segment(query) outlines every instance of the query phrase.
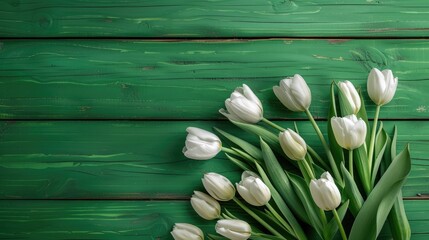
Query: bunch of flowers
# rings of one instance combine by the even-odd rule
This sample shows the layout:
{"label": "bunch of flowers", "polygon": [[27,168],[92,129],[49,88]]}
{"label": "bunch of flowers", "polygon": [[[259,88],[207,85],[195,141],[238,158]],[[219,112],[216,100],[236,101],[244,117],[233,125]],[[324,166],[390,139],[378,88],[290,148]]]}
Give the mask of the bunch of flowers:
{"label": "bunch of flowers", "polygon": [[[205,130],[193,127],[187,128],[186,145],[183,150],[185,157],[197,160],[207,160],[215,157],[220,151],[224,152],[227,158],[243,170],[240,181],[234,185],[225,177],[216,173],[205,173],[202,182],[207,193],[195,191],[190,201],[197,214],[208,221],[217,219],[216,232],[221,236],[209,234],[208,239],[230,239],[234,240],[255,239],[317,239],[330,240],[336,238],[355,240],[376,239],[385,223],[389,222],[393,239],[409,239],[411,234],[409,224],[403,206],[401,189],[411,167],[410,155],[408,145],[398,155],[396,149],[397,130],[395,126],[392,138],[378,119],[380,108],[391,101],[397,88],[398,79],[394,77],[391,70],[372,69],[367,79],[367,91],[371,100],[376,104],[376,110],[371,128],[369,124],[361,92],[349,81],[332,83],[330,91],[330,107],[326,140],[310,111],[311,99],[311,91],[303,78],[299,75],[281,80],[279,86],[273,86],[274,93],[283,105],[291,111],[305,112],[315,131],[324,149],[324,154],[319,155],[300,135],[297,125],[286,129],[264,118],[262,103],[247,85],[237,88],[225,102],[226,109],[220,109],[220,113],[227,117],[232,123],[246,131],[259,136],[259,145],[254,144],[219,129],[214,129],[233,146],[225,148],[218,136]],[[197,226],[183,223],[177,223],[171,233],[176,240],[204,239],[204,234]],[[243,221],[219,204],[231,200],[246,213],[251,221]]]}

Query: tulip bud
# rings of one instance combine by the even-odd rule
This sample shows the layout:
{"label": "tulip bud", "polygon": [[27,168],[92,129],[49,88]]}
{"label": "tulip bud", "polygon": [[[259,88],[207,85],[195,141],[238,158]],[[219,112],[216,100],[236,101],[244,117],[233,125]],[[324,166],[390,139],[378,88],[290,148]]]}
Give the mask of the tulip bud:
{"label": "tulip bud", "polygon": [[225,102],[226,110],[222,109],[218,111],[230,120],[247,123],[256,123],[260,121],[263,117],[263,108],[261,103],[257,96],[253,92],[246,84],[242,84],[244,86],[236,88],[229,98]]}
{"label": "tulip bud", "polygon": [[183,150],[184,155],[188,158],[196,160],[205,160],[210,159],[216,156],[220,152],[222,147],[221,140],[214,134],[205,130],[198,128],[193,127],[189,127],[185,130],[188,132]]}
{"label": "tulip bud", "polygon": [[375,104],[380,106],[389,103],[392,99],[395,93],[398,83],[398,78],[393,76],[392,70],[386,69],[381,71],[376,68],[373,68],[370,73],[368,77],[367,86],[367,90],[370,97]]}
{"label": "tulip bud", "polygon": [[304,79],[299,74],[295,74],[293,78],[287,78],[280,81],[280,86],[274,86],[273,90],[276,96],[281,102],[285,107],[292,111],[299,112],[306,111],[304,110],[308,109],[311,103],[311,93],[309,88]]}
{"label": "tulip bud", "polygon": [[191,224],[183,223],[176,223],[174,226],[172,231],[171,232],[172,237],[173,235],[174,240],[204,240],[204,235],[201,229]]}
{"label": "tulip bud", "polygon": [[313,199],[317,206],[322,209],[326,211],[333,210],[337,208],[341,202],[341,195],[338,188],[329,172],[326,172],[322,174],[320,179],[315,180],[315,179],[311,180],[310,185],[310,191]]}
{"label": "tulip bud", "polygon": [[202,179],[203,184],[206,190],[211,196],[217,200],[222,201],[228,201],[232,199],[235,195],[235,189],[232,183],[225,177],[219,174],[215,173],[206,173]]}
{"label": "tulip bud", "polygon": [[196,191],[194,191],[194,193],[191,198],[191,205],[198,215],[207,220],[211,220],[216,219],[220,217],[221,209],[221,207],[219,203],[213,198],[209,195],[202,192]]}
{"label": "tulip bud", "polygon": [[334,135],[337,142],[341,147],[348,150],[352,150],[357,148],[361,146],[365,141],[367,131],[366,124],[360,117],[359,121],[355,115],[350,115],[343,117],[331,117],[331,124]]}
{"label": "tulip bud", "polygon": [[221,219],[223,220],[218,220],[216,225],[215,226],[216,232],[221,235],[229,239],[234,240],[244,240],[248,239],[251,235],[251,229],[250,225],[246,222],[241,220],[233,219]]}
{"label": "tulip bud", "polygon": [[280,144],[284,152],[290,159],[295,160],[303,160],[307,152],[307,146],[303,138],[298,134],[292,130],[288,129],[284,131],[279,133],[279,138]]}
{"label": "tulip bud", "polygon": [[256,174],[249,171],[245,171],[242,175],[240,182],[236,184],[237,190],[242,198],[248,203],[254,206],[261,206],[266,205],[269,201],[271,197],[271,193],[269,189]]}
{"label": "tulip bud", "polygon": [[340,82],[339,81],[338,86],[341,92],[346,98],[353,111],[354,114],[357,114],[359,112],[361,105],[361,100],[359,95],[356,89],[353,84],[349,81],[343,81],[345,82]]}

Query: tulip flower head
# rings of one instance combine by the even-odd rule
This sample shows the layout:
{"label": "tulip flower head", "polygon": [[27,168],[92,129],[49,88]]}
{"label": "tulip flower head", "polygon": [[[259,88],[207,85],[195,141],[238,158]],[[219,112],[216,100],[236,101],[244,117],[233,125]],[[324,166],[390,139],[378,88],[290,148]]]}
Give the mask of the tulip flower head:
{"label": "tulip flower head", "polygon": [[298,134],[292,130],[288,129],[284,131],[279,133],[279,141],[282,148],[284,152],[290,159],[295,160],[303,160],[307,152],[307,146],[303,138]]}
{"label": "tulip flower head", "polygon": [[213,198],[209,195],[202,192],[196,191],[194,191],[194,193],[191,198],[191,205],[198,215],[207,220],[211,220],[219,218],[221,213],[221,207],[219,203]]}
{"label": "tulip flower head", "polygon": [[343,148],[348,150],[352,150],[357,148],[361,146],[365,141],[367,130],[366,123],[360,117],[359,121],[355,115],[350,115],[343,117],[331,117],[331,124],[335,138],[338,144]]}
{"label": "tulip flower head", "polygon": [[172,237],[173,235],[174,240],[204,240],[204,235],[201,229],[191,224],[183,223],[176,223],[174,226],[172,231],[171,232]]}
{"label": "tulip flower head", "polygon": [[313,199],[317,206],[322,209],[326,211],[334,210],[338,207],[341,202],[341,195],[338,188],[329,172],[326,172],[322,174],[320,179],[315,179],[311,180],[310,185],[310,191]]}
{"label": "tulip flower head", "polygon": [[370,73],[368,77],[367,84],[367,90],[370,97],[375,104],[381,106],[386,104],[390,102],[395,94],[398,83],[398,78],[393,76],[392,70],[386,69],[381,71],[376,68],[373,68]]}
{"label": "tulip flower head", "polygon": [[345,82],[340,82],[339,81],[338,86],[341,92],[346,98],[353,111],[354,114],[357,114],[359,112],[361,105],[361,100],[359,95],[356,89],[353,84],[349,81],[343,81]]}
{"label": "tulip flower head", "polygon": [[269,201],[271,197],[271,193],[269,189],[255,173],[249,171],[245,171],[242,175],[240,182],[236,184],[237,190],[242,198],[248,203],[254,206],[261,206],[266,205]]}
{"label": "tulip flower head", "polygon": [[206,190],[211,196],[217,200],[222,201],[228,201],[232,199],[235,195],[235,189],[233,184],[225,177],[219,174],[215,173],[206,173],[202,179],[203,184]]}
{"label": "tulip flower head", "polygon": [[274,86],[273,90],[276,96],[285,107],[292,111],[299,112],[304,111],[310,107],[311,101],[311,93],[309,88],[304,79],[299,74],[295,74],[293,78],[288,78],[281,80],[279,86]]}
{"label": "tulip flower head", "polygon": [[221,140],[214,134],[205,130],[199,128],[193,127],[189,127],[185,130],[188,132],[183,150],[184,155],[188,158],[196,160],[205,160],[210,159],[214,157],[221,151],[222,147]]}
{"label": "tulip flower head", "polygon": [[262,103],[249,87],[245,84],[242,85],[244,86],[236,88],[234,92],[230,96],[230,98],[226,99],[225,104],[226,110],[222,108],[218,111],[230,120],[247,123],[256,123],[263,119],[263,110]]}
{"label": "tulip flower head", "polygon": [[233,219],[221,219],[223,220],[218,220],[216,225],[215,226],[216,232],[221,235],[229,239],[234,240],[244,240],[248,239],[251,235],[251,229],[250,225],[246,222],[241,220]]}

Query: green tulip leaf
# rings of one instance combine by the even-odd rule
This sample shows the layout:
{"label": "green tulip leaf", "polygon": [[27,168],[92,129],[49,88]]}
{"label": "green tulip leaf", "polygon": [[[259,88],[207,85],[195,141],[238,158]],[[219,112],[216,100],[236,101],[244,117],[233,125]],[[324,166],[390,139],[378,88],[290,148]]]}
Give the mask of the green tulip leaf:
{"label": "green tulip leaf", "polygon": [[[330,96],[330,107],[327,124],[328,133],[328,137],[332,154],[337,165],[338,167],[342,161],[343,163],[344,161],[344,155],[342,147],[338,144],[335,138],[332,127],[331,123],[331,119],[332,117],[336,117],[338,116],[336,108],[337,108],[336,104],[335,91],[335,83],[333,82],[331,83]],[[328,171],[332,172],[330,168],[325,170]]]}
{"label": "green tulip leaf", "polygon": [[[364,188],[366,194],[369,194],[371,188],[370,175],[368,164],[367,151],[365,145],[365,144],[360,147],[354,150],[353,151],[354,164],[355,164],[359,178],[363,188]],[[357,179],[357,177],[355,174],[355,178]]]}
{"label": "green tulip leaf", "polygon": [[267,143],[269,144],[272,149],[283,156],[285,156],[280,146],[279,140],[277,135],[267,130],[262,127],[256,125],[239,122],[230,120],[233,124],[248,132],[252,133],[259,136],[261,138]]}
{"label": "green tulip leaf", "polygon": [[353,178],[346,168],[342,162],[341,167],[341,168],[345,183],[345,190],[346,194],[350,201],[350,210],[353,215],[353,216],[357,216],[358,213],[362,206],[364,201],[362,196]]}
{"label": "green tulip leaf", "polygon": [[226,153],[225,154],[230,161],[239,167],[244,171],[252,171],[249,166],[242,161],[237,159],[238,158],[235,158]]}
{"label": "green tulip leaf", "polygon": [[[305,234],[301,227],[301,226],[292,213],[289,208],[285,201],[286,200],[290,201],[290,198],[295,195],[291,188],[284,189],[284,184],[287,180],[287,176],[281,177],[282,175],[277,175],[278,173],[271,175],[271,181],[263,169],[259,164],[255,163],[259,173],[262,179],[267,186],[270,190],[274,201],[285,218],[295,232],[295,236],[299,239],[307,239]],[[261,138],[261,146],[263,157],[268,169],[269,169],[276,165],[278,169],[283,170],[278,163],[276,158],[274,154],[268,145]],[[305,218],[305,212],[301,210],[302,206],[300,202],[296,199],[292,202],[289,203],[292,208],[298,216],[303,217],[303,221]],[[273,183],[282,187],[278,188],[273,185]],[[281,194],[287,196],[282,198]],[[287,195],[287,193],[291,193],[291,195]],[[278,184],[279,182],[284,183],[282,184]],[[272,165],[269,168],[268,165]]]}
{"label": "green tulip leaf", "polygon": [[379,130],[376,135],[375,146],[375,154],[376,158],[375,159],[371,177],[371,182],[372,186],[374,186],[381,161],[383,158],[384,153],[387,145],[389,136],[388,135],[383,128],[383,124],[381,121]]}
{"label": "green tulip leaf", "polygon": [[[400,239],[406,240],[410,239],[411,235],[411,230],[409,222],[405,211],[402,193],[402,191],[400,191],[390,212],[388,218],[388,222],[390,226],[390,229],[393,239]],[[384,169],[388,169],[387,168],[396,156],[397,134],[397,128],[395,124],[393,136],[392,140],[388,139],[388,148],[386,148],[384,159],[383,164],[384,162]],[[381,172],[384,173],[384,171]]]}
{"label": "green tulip leaf", "polygon": [[222,130],[215,127],[214,128],[214,129],[226,138],[241,148],[255,159],[262,160],[262,153],[260,149],[249,143],[248,142],[241,139]]}
{"label": "green tulip leaf", "polygon": [[303,221],[308,222],[307,216],[305,213],[304,208],[301,202],[292,188],[291,184],[282,167],[268,145],[261,139],[261,145],[264,161],[266,168],[268,174],[274,187],[278,190],[280,194],[286,202],[288,206],[293,206],[294,213]]}
{"label": "green tulip leaf", "polygon": [[287,238],[285,239],[296,239],[294,235],[295,234],[288,231],[290,230],[287,229],[273,216],[257,209],[258,208],[252,208],[253,213],[254,212],[262,219],[277,231],[283,236]]}
{"label": "green tulip leaf", "polygon": [[398,155],[394,159],[384,174],[369,195],[358,214],[353,225],[349,236],[349,240],[357,240],[376,239],[382,228],[393,205],[411,169],[411,160],[408,144],[405,149]]}
{"label": "green tulip leaf", "polygon": [[310,222],[313,227],[321,238],[324,239],[326,238],[324,229],[319,213],[320,211],[313,199],[309,190],[309,186],[304,179],[296,175],[292,174],[288,174],[288,176],[296,193],[300,199],[304,206],[306,212],[310,219]]}
{"label": "green tulip leaf", "polygon": [[363,119],[366,124],[367,128],[366,141],[365,141],[367,146],[369,146],[370,140],[370,132],[369,123],[365,106],[365,101],[362,95],[361,87],[360,89],[359,87],[358,92],[360,97],[361,103],[361,107],[358,113],[357,112],[357,117]]}

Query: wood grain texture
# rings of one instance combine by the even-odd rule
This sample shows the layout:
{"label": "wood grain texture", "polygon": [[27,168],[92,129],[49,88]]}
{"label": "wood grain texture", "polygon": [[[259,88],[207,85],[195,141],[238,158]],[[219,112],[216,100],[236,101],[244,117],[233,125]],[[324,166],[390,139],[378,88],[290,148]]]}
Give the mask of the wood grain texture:
{"label": "wood grain texture", "polygon": [[[170,232],[175,222],[185,222],[197,225],[207,233],[214,233],[214,221],[205,221],[198,217],[193,211],[188,201],[74,201],[16,201],[0,200],[0,239],[44,239],[48,240],[85,239],[124,239],[128,240],[155,239],[159,240],[172,239]],[[405,206],[411,226],[413,240],[426,240],[429,236],[429,231],[427,227],[429,223],[429,216],[423,212],[429,212],[429,205],[424,201],[405,201]],[[379,239],[389,239],[388,234],[383,234]],[[233,207],[228,210],[235,212]]]}
{"label": "wood grain texture", "polygon": [[[189,126],[195,126],[210,130],[213,125],[224,129],[257,143],[257,138],[235,128],[228,122],[171,121],[165,122],[160,121],[128,122],[124,121],[58,122],[45,121],[41,122],[3,122],[1,126],[0,151],[0,199],[184,199],[189,197],[194,189],[202,189],[201,177],[208,172],[217,172],[225,175],[235,182],[240,179],[240,171],[235,167],[220,153],[217,159],[206,161],[187,160],[181,153],[186,135],[185,129]],[[399,129],[398,152],[407,143],[411,143],[412,163],[412,170],[403,191],[405,197],[413,197],[420,193],[429,193],[429,159],[427,155],[427,143],[429,139],[429,124],[425,121],[402,121],[396,123]],[[307,142],[322,154],[324,154],[310,124],[306,122],[298,122],[300,132]],[[278,122],[283,126],[292,127],[293,122]],[[384,122],[388,130],[392,130],[393,122]],[[327,127],[321,123],[322,130]]]}
{"label": "wood grain texture", "polygon": [[402,1],[398,0],[381,1],[371,0],[350,0],[346,2],[331,0],[320,1],[260,0],[247,1],[243,0],[162,0],[158,1],[138,0],[126,0],[120,1],[108,0],[80,1],[52,0],[39,1],[33,0],[8,0],[0,2],[0,36],[5,37],[163,37],[276,37],[293,36],[298,37],[367,36],[371,37],[388,36],[402,37],[415,36],[429,36],[429,21],[427,15],[428,2],[419,0]]}
{"label": "wood grain texture", "polygon": [[[303,113],[291,113],[281,105],[272,92],[272,86],[277,84],[283,78],[300,72],[308,82],[313,93],[312,112],[319,118],[324,118],[327,114],[329,87],[331,81],[350,80],[365,89],[368,72],[373,67],[392,69],[400,80],[395,99],[383,108],[380,118],[429,119],[429,102],[426,92],[429,87],[429,40],[290,40],[268,40],[174,41],[92,40],[62,40],[0,41],[0,118],[5,119],[209,119],[222,118],[217,112],[234,88],[244,83],[248,84],[263,101],[266,118],[304,118]],[[371,106],[367,109],[372,117],[375,108]]]}

